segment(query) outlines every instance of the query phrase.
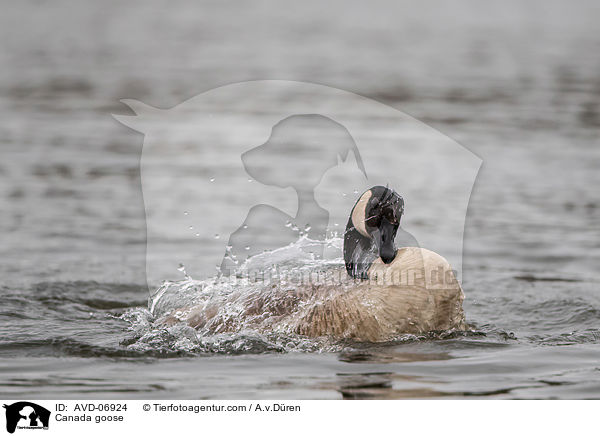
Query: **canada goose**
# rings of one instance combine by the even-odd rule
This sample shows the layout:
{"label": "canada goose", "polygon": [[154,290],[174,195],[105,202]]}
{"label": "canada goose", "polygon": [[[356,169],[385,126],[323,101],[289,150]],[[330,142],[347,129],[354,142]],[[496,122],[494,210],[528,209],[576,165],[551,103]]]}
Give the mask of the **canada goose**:
{"label": "canada goose", "polygon": [[202,304],[169,312],[157,320],[161,324],[171,325],[182,321],[206,334],[238,331],[244,329],[253,329],[264,333],[277,332],[316,337],[326,336],[336,339],[347,339],[359,341],[380,342],[392,340],[402,334],[413,334],[454,329],[463,330],[467,328],[462,307],[464,294],[448,262],[441,256],[429,250],[417,247],[395,248],[394,241],[404,210],[404,201],[394,190],[377,185],[362,194],[351,211],[344,237],[344,257],[346,269],[337,283],[302,283],[291,287],[271,285],[258,288],[235,290],[227,295],[226,301],[208,299]]}

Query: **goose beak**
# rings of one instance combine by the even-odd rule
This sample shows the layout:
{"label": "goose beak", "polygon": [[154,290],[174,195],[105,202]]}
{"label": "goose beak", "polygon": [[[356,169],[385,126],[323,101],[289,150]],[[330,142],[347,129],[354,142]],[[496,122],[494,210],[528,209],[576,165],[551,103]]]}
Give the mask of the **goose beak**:
{"label": "goose beak", "polygon": [[388,221],[383,219],[379,228],[374,232],[372,236],[378,249],[379,255],[384,263],[387,264],[391,263],[394,259],[396,255],[396,248],[394,242],[397,227]]}

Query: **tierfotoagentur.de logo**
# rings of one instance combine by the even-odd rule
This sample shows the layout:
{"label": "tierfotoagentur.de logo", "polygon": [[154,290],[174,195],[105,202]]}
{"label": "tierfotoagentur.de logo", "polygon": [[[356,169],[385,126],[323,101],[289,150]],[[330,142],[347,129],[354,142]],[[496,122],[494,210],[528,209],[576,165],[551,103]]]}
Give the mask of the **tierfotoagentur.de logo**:
{"label": "tierfotoagentur.de logo", "polygon": [[21,401],[8,405],[4,405],[6,417],[6,430],[10,433],[14,433],[16,429],[48,429],[51,412],[45,408],[35,403],[25,401]]}

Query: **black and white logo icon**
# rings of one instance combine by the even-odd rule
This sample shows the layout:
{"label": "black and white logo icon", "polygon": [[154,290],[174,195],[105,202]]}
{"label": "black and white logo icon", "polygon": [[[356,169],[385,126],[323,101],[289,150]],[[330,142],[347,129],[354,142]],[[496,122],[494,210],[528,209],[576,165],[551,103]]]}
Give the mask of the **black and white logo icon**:
{"label": "black and white logo icon", "polygon": [[50,416],[51,412],[43,407],[31,402],[22,401],[7,405],[2,405],[6,410],[6,430],[10,433],[14,433],[16,429],[48,429]]}

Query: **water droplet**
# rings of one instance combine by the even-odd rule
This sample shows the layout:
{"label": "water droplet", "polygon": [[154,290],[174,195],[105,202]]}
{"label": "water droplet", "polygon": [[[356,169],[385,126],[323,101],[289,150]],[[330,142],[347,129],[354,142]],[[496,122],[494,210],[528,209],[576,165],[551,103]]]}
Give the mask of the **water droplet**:
{"label": "water droplet", "polygon": [[193,226],[189,226],[189,230],[193,230]]}
{"label": "water droplet", "polygon": [[305,232],[307,232],[311,230],[311,228],[310,224],[307,224],[304,229]]}
{"label": "water droplet", "polygon": [[245,250],[249,251],[247,250],[250,250],[250,246],[246,246],[245,249]]}
{"label": "water droplet", "polygon": [[289,228],[290,227],[292,227],[292,222],[288,220],[285,225],[285,226]]}
{"label": "water droplet", "polygon": [[253,181],[254,180],[249,178],[248,181],[249,183]]}
{"label": "water droplet", "polygon": [[249,226],[245,224],[241,227],[244,229],[247,229],[248,227]]}
{"label": "water droplet", "polygon": [[210,182],[214,182],[215,180],[214,176],[213,178],[210,178]]}
{"label": "water droplet", "polygon": [[188,211],[184,211],[184,213],[183,211],[184,215],[188,216],[186,215],[188,215]]}
{"label": "water droplet", "polygon": [[220,237],[220,235],[219,234],[215,234],[214,237],[215,239],[219,239]]}
{"label": "water droplet", "polygon": [[201,235],[199,233],[195,233],[195,236],[198,237]]}
{"label": "water droplet", "polygon": [[354,194],[358,194],[358,190],[355,189],[353,192]]}
{"label": "water droplet", "polygon": [[346,193],[342,193],[342,196],[345,197],[348,195]]}
{"label": "water droplet", "polygon": [[185,278],[187,279],[191,279],[191,278],[188,274],[185,269],[185,267],[183,263],[180,263],[178,268],[177,269],[178,271],[183,273]]}

